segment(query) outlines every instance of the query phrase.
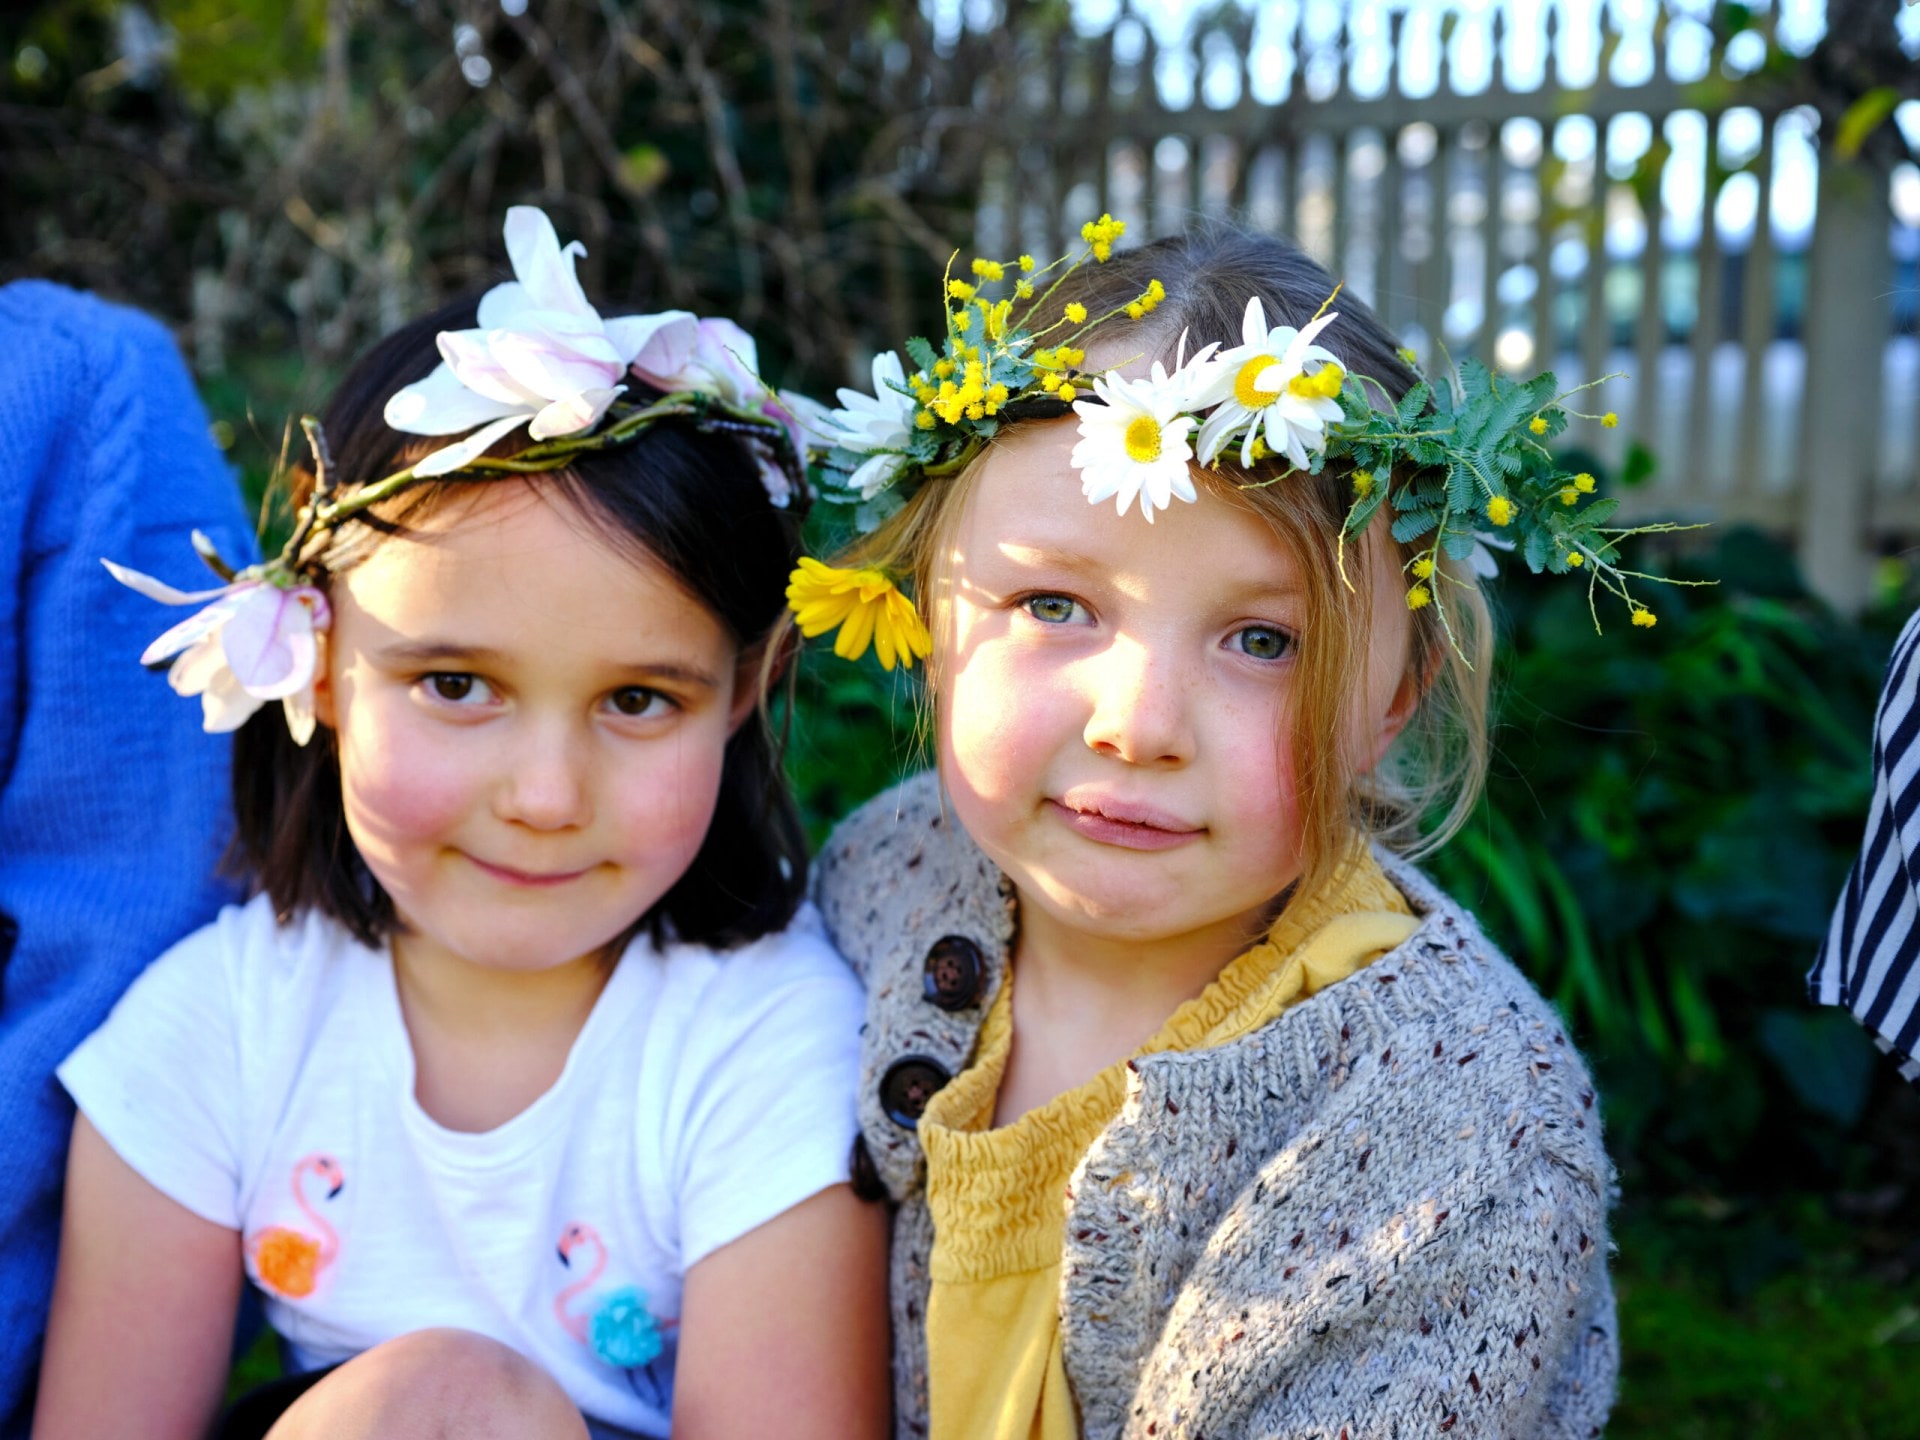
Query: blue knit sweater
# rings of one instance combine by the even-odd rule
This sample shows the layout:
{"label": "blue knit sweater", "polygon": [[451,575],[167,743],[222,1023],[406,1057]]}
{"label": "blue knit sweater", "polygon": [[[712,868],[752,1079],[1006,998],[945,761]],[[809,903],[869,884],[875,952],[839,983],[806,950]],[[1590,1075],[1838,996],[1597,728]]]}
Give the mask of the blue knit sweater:
{"label": "blue knit sweater", "polygon": [[189,612],[161,607],[114,582],[99,562],[105,556],[190,590],[216,585],[187,544],[191,527],[204,529],[230,559],[252,558],[252,538],[233,478],[208,439],[208,421],[168,332],[148,317],[41,281],[0,286],[0,1145],[9,1181],[0,1188],[0,1436],[26,1436],[56,1252],[64,1155],[73,1109],[53,1077],[54,1066],[99,1023],[134,976],[166,946],[207,920],[232,893],[211,877],[229,828],[226,739],[201,733],[199,705],[172,695],[161,675],[143,673],[135,661],[149,640]]}

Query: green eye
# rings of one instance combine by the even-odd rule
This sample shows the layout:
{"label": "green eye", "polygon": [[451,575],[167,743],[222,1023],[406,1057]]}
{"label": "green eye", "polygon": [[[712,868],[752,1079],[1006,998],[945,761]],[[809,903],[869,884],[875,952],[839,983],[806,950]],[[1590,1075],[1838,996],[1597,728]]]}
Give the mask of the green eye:
{"label": "green eye", "polygon": [[1031,598],[1026,603],[1027,610],[1037,619],[1050,624],[1062,624],[1070,622],[1080,608],[1079,603],[1067,597],[1055,595],[1043,595]]}
{"label": "green eye", "polygon": [[1250,626],[1238,632],[1235,638],[1239,648],[1250,657],[1261,660],[1275,660],[1286,657],[1293,645],[1292,637],[1284,631],[1271,626]]}

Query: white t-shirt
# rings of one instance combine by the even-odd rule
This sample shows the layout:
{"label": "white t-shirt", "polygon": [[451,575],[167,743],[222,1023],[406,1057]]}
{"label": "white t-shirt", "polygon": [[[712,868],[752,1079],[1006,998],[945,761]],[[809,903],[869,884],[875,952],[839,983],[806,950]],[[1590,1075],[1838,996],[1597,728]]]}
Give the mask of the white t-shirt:
{"label": "white t-shirt", "polygon": [[114,1151],[155,1187],[201,1217],[241,1233],[248,1275],[265,1291],[268,1317],[303,1370],[337,1362],[419,1327],[456,1326],[490,1335],[540,1362],[589,1417],[642,1433],[666,1436],[683,1277],[702,1257],[848,1175],[863,997],[808,906],[786,931],[730,952],[636,939],[617,964],[554,1085],[520,1114],[487,1133],[452,1132],[428,1117],[415,1100],[413,1059],[387,950],[362,947],[339,925],[312,912],[281,928],[264,896],[222,915],[160,957],[57,1073]]}

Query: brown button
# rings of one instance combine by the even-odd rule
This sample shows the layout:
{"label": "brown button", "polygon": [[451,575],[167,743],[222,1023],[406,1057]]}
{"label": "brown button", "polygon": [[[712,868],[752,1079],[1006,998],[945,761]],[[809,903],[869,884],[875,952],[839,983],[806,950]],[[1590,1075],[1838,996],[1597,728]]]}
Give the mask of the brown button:
{"label": "brown button", "polygon": [[907,1129],[915,1129],[928,1102],[951,1078],[950,1072],[936,1062],[924,1056],[912,1055],[895,1062],[886,1072],[878,1089],[882,1111],[895,1123]]}
{"label": "brown button", "polygon": [[863,1137],[856,1134],[850,1158],[850,1182],[854,1195],[864,1202],[876,1202],[887,1198],[887,1191],[879,1176]]}
{"label": "brown button", "polygon": [[945,1011],[954,1012],[974,1006],[979,1001],[983,985],[984,969],[978,945],[964,936],[949,935],[937,941],[929,950],[924,965],[923,992],[926,1000]]}

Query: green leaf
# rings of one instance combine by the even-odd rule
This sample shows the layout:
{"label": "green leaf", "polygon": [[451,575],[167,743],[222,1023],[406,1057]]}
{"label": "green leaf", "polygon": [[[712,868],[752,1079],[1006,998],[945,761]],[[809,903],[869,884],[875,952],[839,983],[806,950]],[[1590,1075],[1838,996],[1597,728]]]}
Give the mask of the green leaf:
{"label": "green leaf", "polygon": [[1436,529],[1440,520],[1439,512],[1431,510],[1418,510],[1397,515],[1392,526],[1392,535],[1395,540],[1404,544]]}
{"label": "green leaf", "polygon": [[1464,461],[1456,460],[1450,467],[1447,479],[1447,503],[1449,508],[1464,515],[1476,514],[1480,508],[1479,482],[1472,470]]}
{"label": "green leaf", "polygon": [[1867,91],[1852,103],[1843,114],[1836,131],[1835,150],[1840,158],[1848,160],[1856,158],[1867,137],[1893,114],[1900,102],[1901,93],[1893,86],[1882,86]]}
{"label": "green leaf", "polygon": [[915,336],[905,341],[905,348],[909,356],[919,370],[931,375],[938,358],[930,342],[924,337]]}
{"label": "green leaf", "polygon": [[1852,1017],[1833,1010],[1807,1012],[1774,1008],[1761,1015],[1759,1029],[1761,1045],[1778,1066],[1800,1102],[1816,1114],[1846,1127],[1855,1124],[1863,1113],[1871,1088],[1876,1052]]}
{"label": "green leaf", "polygon": [[1390,488],[1386,485],[1377,481],[1369,493],[1352,506],[1343,525],[1343,534],[1350,537],[1362,532],[1385,500]]}
{"label": "green leaf", "polygon": [[1619,508],[1621,501],[1616,497],[1605,497],[1595,500],[1579,511],[1576,518],[1580,526],[1598,526],[1610,519]]}

